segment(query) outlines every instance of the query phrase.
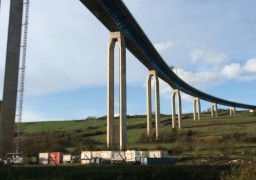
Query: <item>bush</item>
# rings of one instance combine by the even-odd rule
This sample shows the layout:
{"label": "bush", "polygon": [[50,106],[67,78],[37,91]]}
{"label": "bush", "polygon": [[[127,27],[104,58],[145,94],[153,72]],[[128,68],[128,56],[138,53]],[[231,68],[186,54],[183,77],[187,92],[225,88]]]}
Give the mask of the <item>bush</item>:
{"label": "bush", "polygon": [[179,155],[183,153],[184,149],[180,144],[176,143],[176,145],[175,143],[172,149],[172,153],[175,155]]}
{"label": "bush", "polygon": [[176,141],[176,140],[178,136],[177,130],[175,129],[170,130],[172,131],[166,131],[160,132],[159,136],[159,140],[163,142],[168,142],[172,143],[172,142]]}
{"label": "bush", "polygon": [[148,143],[153,141],[155,139],[152,137],[156,137],[155,136],[154,132],[153,135],[150,137],[148,137],[146,133],[141,133],[138,137],[137,141],[135,142],[140,143]]}
{"label": "bush", "polygon": [[221,172],[220,175],[220,179],[223,180],[255,180],[256,178],[256,162],[252,162],[254,163],[249,163],[244,165],[240,167],[232,167],[230,172]]}
{"label": "bush", "polygon": [[229,141],[225,141],[221,143],[221,147],[220,149],[222,154],[226,157],[228,157],[228,155],[230,155],[234,153],[236,149],[234,148],[236,148],[236,144],[235,140],[231,139]]}

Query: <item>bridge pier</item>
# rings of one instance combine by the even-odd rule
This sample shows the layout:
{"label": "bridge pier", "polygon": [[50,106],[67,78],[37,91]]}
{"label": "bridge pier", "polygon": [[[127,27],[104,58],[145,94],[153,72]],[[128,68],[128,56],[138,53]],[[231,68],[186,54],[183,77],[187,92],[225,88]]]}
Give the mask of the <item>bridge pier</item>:
{"label": "bridge pier", "polygon": [[2,101],[0,101],[0,119],[1,117],[2,105]]}
{"label": "bridge pier", "polygon": [[181,116],[182,112],[181,105],[181,100],[180,91],[178,89],[174,89],[172,93],[172,128],[175,128],[176,124],[176,108],[175,97],[177,94],[178,98],[178,126],[180,130],[181,128],[181,122],[182,118]]}
{"label": "bridge pier", "polygon": [[157,140],[159,135],[160,117],[160,110],[159,93],[159,82],[157,72],[154,70],[149,70],[147,76],[147,81],[146,85],[147,91],[147,112],[147,136],[150,137],[151,137],[152,133],[152,108],[151,91],[151,79],[154,75],[154,87],[155,109],[155,122],[156,134],[156,138]]}
{"label": "bridge pier", "polygon": [[126,113],[126,50],[125,43],[123,35],[119,32],[111,32],[110,35],[108,44],[107,67],[107,147],[112,148],[118,145],[118,140],[114,140],[116,139],[114,138],[118,136],[118,130],[114,125],[114,51],[115,43],[117,42],[118,43],[119,51],[119,138],[115,138],[119,140],[120,150],[126,150],[126,128],[127,124],[126,119],[127,114]]}
{"label": "bridge pier", "polygon": [[211,115],[213,118],[214,114],[214,106],[215,108],[215,116],[218,116],[218,112],[217,103],[212,103],[211,106]]}
{"label": "bridge pier", "polygon": [[235,116],[236,115],[236,111],[235,107],[231,107],[229,108],[230,112],[230,116]]}
{"label": "bridge pier", "polygon": [[24,1],[18,0],[11,0],[10,3],[9,24],[8,31],[7,49],[6,54],[5,75],[4,80],[3,98],[1,107],[0,118],[0,157],[1,157],[8,152],[12,151],[12,147],[14,132],[14,128],[16,112],[17,91],[18,85],[19,64],[20,54],[20,49],[22,29],[23,2]]}
{"label": "bridge pier", "polygon": [[[201,118],[201,108],[200,99],[198,97],[194,97],[193,100],[193,116],[194,122],[196,119],[200,120]],[[198,108],[198,113],[197,111]],[[197,108],[196,106],[197,104]],[[197,117],[196,115],[197,113]]]}

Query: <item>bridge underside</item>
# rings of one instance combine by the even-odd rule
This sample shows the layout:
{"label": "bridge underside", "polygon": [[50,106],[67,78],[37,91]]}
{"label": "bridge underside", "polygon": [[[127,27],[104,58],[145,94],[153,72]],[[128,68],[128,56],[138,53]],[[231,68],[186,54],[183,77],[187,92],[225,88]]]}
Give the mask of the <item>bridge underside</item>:
{"label": "bridge underside", "polygon": [[80,0],[110,32],[114,32],[119,31],[124,35],[126,46],[131,53],[143,64],[150,70],[156,70],[159,77],[170,85],[174,89],[178,89],[181,91],[194,97],[198,97],[203,100],[220,104],[228,106],[241,108],[248,109],[256,109],[256,105],[251,105],[233,102],[218,98],[198,90],[189,85],[178,77],[168,66],[154,47],[137,22],[123,2],[119,0]]}

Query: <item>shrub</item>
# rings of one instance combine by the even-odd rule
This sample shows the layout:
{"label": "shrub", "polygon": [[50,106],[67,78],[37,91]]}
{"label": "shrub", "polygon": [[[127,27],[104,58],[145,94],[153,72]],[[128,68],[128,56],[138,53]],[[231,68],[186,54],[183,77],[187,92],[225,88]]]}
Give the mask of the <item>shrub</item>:
{"label": "shrub", "polygon": [[206,138],[203,140],[203,143],[206,149],[210,150],[212,152],[218,148],[219,148],[220,140],[218,137],[214,136],[210,136]]}
{"label": "shrub", "polygon": [[184,149],[180,144],[176,143],[175,143],[172,149],[172,153],[176,155],[179,155],[183,153]]}
{"label": "shrub", "polygon": [[177,139],[178,135],[177,130],[175,129],[170,130],[172,131],[166,131],[160,132],[159,136],[160,140],[160,141],[165,142],[171,142],[171,143],[175,141]]}
{"label": "shrub", "polygon": [[221,145],[220,149],[222,154],[226,157],[228,157],[228,155],[230,155],[234,153],[235,151],[236,144],[235,140],[231,139],[230,140],[222,142]]}
{"label": "shrub", "polygon": [[155,137],[155,133],[152,133],[154,134],[150,137],[148,137],[146,133],[142,133],[137,137],[139,138],[135,141],[138,143],[148,143],[153,141],[155,139],[152,137]]}
{"label": "shrub", "polygon": [[230,172],[221,172],[219,176],[221,180],[251,180],[255,180],[256,178],[256,162],[252,162],[254,163],[249,163],[239,167],[232,167]]}

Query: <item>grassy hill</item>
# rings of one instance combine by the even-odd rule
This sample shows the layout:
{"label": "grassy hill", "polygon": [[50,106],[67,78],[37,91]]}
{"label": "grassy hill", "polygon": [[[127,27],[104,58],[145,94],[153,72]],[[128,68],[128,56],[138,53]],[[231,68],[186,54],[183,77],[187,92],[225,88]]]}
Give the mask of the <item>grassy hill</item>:
{"label": "grassy hill", "polygon": [[[168,150],[170,156],[182,159],[200,159],[205,158],[226,159],[235,158],[248,159],[253,158],[256,154],[256,114],[245,111],[237,112],[236,116],[229,116],[228,112],[223,111],[219,113],[219,117],[211,117],[209,113],[203,113],[200,121],[193,121],[192,114],[183,114],[182,130],[171,128],[171,116],[161,114],[160,133],[158,141],[153,136],[148,138],[146,135],[146,116],[127,117],[127,141],[128,149],[148,150],[153,149],[159,149]],[[39,152],[48,151],[68,151],[78,155],[81,150],[106,150],[106,119],[83,120],[46,122],[38,122],[22,123],[21,128],[21,148],[24,153],[28,155],[34,155]],[[118,119],[115,119],[115,123],[118,124]]]}
{"label": "grassy hill", "polygon": [[[209,113],[203,113],[201,121],[193,121],[192,114],[184,114],[182,122],[183,129],[171,129],[171,117],[168,115],[161,115],[160,135],[158,140],[153,137],[146,137],[146,116],[127,117],[127,141],[128,149],[148,150],[153,149],[159,149],[168,150],[169,156],[177,158],[177,165],[173,166],[139,166],[121,165],[117,166],[107,165],[88,166],[79,164],[55,166],[35,166],[13,167],[4,166],[0,168],[0,179],[168,179],[172,176],[172,179],[255,179],[256,175],[255,171],[256,139],[256,114],[243,111],[237,112],[236,116],[229,116],[228,111],[221,111],[218,117],[211,117]],[[72,153],[74,155],[79,155],[81,150],[106,150],[106,119],[94,119],[69,121],[45,122],[38,122],[22,123],[21,128],[21,144],[20,149],[25,156],[35,156],[40,152],[60,151]],[[243,162],[255,161],[253,163],[246,163],[242,166]],[[234,163],[239,162],[238,166],[229,163]],[[118,118],[114,121],[118,125]]]}

